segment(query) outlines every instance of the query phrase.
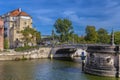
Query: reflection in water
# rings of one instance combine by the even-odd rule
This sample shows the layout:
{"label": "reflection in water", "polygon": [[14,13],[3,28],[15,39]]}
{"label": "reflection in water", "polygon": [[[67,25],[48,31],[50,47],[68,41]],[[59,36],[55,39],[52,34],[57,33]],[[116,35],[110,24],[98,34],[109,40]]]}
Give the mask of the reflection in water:
{"label": "reflection in water", "polygon": [[86,73],[86,78],[89,80],[120,80],[120,78],[107,77],[103,77],[99,76],[87,75]]}
{"label": "reflection in water", "polygon": [[0,80],[25,80],[26,79],[33,80],[32,74],[33,76],[33,74],[31,70],[32,70],[34,66],[28,64],[30,63],[28,61],[26,65],[26,62],[22,62],[10,61],[5,62],[7,61],[4,62],[0,62],[1,66],[0,64],[0,72],[1,70],[0,75]]}
{"label": "reflection in water", "polygon": [[0,64],[0,80],[118,80],[120,79],[106,77],[102,77],[94,76],[82,73],[81,70],[81,66],[79,62],[65,61],[55,60],[43,59],[39,59],[41,60],[21,61],[3,61],[5,62],[1,61]]}

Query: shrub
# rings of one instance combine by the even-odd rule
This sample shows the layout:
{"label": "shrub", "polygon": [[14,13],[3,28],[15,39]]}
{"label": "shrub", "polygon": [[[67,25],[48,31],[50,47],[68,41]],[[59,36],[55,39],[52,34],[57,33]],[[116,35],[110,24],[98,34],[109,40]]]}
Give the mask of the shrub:
{"label": "shrub", "polygon": [[26,51],[38,48],[38,46],[27,46],[23,47],[19,47],[14,50],[17,51],[19,52],[20,51]]}
{"label": "shrub", "polygon": [[8,49],[9,47],[8,43],[8,39],[6,37],[4,40],[4,49]]}

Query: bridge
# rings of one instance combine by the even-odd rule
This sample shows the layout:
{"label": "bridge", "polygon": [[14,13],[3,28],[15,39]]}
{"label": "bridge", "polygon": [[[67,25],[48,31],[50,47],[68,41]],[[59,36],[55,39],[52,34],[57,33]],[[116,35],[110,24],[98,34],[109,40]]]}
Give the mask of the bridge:
{"label": "bridge", "polygon": [[83,52],[84,51],[85,52],[86,47],[83,45],[58,45],[60,46],[52,47],[51,52],[49,56],[49,57],[54,58],[73,58],[77,56],[78,57],[80,57],[82,51]]}

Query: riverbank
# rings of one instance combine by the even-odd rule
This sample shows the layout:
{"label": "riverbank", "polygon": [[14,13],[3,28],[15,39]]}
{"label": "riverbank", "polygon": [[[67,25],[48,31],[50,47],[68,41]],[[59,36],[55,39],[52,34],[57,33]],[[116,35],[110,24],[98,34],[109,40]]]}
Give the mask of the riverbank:
{"label": "riverbank", "polygon": [[17,52],[13,50],[8,51],[4,52],[0,52],[0,60],[19,60],[32,59],[37,59],[44,58],[48,58],[51,50],[51,48],[47,47],[43,47],[45,48],[41,48],[28,51],[21,52]]}

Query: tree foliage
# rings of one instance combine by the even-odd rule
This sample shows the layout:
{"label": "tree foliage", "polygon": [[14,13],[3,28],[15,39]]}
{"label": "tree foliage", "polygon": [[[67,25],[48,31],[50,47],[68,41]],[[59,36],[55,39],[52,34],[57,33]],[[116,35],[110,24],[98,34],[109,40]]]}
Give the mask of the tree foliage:
{"label": "tree foliage", "polygon": [[105,28],[100,28],[100,30],[99,28],[97,32],[98,34],[98,41],[96,42],[101,43],[109,43],[110,42],[110,38],[108,34],[107,30],[103,29]]}
{"label": "tree foliage", "polygon": [[21,31],[21,32],[23,36],[23,38],[22,39],[26,47],[27,45],[28,47],[28,43],[34,43],[32,44],[37,43],[38,43],[41,38],[40,32],[37,32],[35,29],[27,27],[25,29]]}
{"label": "tree foliage", "polygon": [[72,34],[75,35],[71,38],[73,39],[74,37],[74,43],[79,43],[80,41],[80,37],[76,34]]}
{"label": "tree foliage", "polygon": [[4,38],[4,49],[8,49],[9,47],[8,42],[8,38]]}
{"label": "tree foliage", "polygon": [[87,26],[86,29],[86,33],[85,40],[93,43],[96,43],[97,39],[97,35],[98,37],[95,26]]}
{"label": "tree foliage", "polygon": [[40,44],[41,37],[41,33],[36,31],[36,40],[37,44]]}
{"label": "tree foliage", "polygon": [[66,19],[59,19],[61,18],[57,19],[54,25],[56,32],[59,37],[61,42],[65,42],[70,40],[70,36],[71,37],[73,33],[73,29],[72,22],[70,20]]}
{"label": "tree foliage", "polygon": [[120,31],[116,31],[115,33],[114,31],[115,40],[115,44],[120,44]]}

